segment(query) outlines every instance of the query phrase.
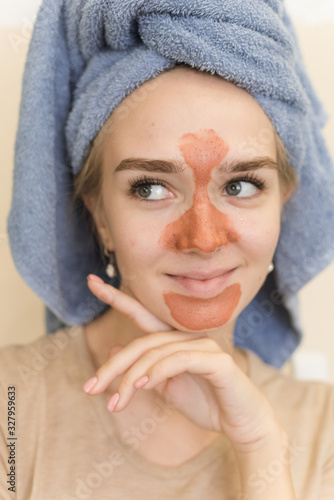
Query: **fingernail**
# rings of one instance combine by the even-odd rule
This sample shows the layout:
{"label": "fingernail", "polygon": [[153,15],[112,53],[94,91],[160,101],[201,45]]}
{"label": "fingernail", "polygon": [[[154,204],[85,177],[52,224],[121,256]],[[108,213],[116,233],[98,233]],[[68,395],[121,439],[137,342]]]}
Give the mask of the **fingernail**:
{"label": "fingernail", "polygon": [[111,398],[108,403],[107,408],[110,412],[114,411],[114,409],[115,409],[120,397],[119,393],[117,391]]}
{"label": "fingernail", "polygon": [[104,283],[104,281],[99,277],[93,274],[89,274],[87,277],[87,280],[89,280],[100,283]]}
{"label": "fingernail", "polygon": [[94,376],[85,383],[83,387],[84,392],[89,393],[95,386],[98,380],[96,376]]}
{"label": "fingernail", "polygon": [[137,380],[134,384],[134,385],[136,388],[140,388],[144,386],[148,381],[148,379],[149,379],[147,375],[143,376]]}

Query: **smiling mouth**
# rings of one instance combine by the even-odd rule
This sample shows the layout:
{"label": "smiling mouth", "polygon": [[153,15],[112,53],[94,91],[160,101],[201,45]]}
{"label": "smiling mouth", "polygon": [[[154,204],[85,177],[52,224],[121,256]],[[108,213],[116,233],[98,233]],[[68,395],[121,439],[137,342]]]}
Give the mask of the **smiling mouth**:
{"label": "smiling mouth", "polygon": [[233,269],[218,275],[211,278],[206,278],[190,277],[177,275],[173,275],[167,274],[166,276],[172,280],[185,290],[186,290],[192,294],[198,295],[202,295],[207,296],[216,294],[222,291],[231,276],[236,268]]}

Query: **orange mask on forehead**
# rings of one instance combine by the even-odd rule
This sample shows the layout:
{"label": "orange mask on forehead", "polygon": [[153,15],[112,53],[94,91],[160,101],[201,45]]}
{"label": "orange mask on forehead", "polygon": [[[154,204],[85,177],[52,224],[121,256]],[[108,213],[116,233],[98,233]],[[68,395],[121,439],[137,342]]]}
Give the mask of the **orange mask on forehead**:
{"label": "orange mask on forehead", "polygon": [[227,216],[221,212],[211,203],[208,192],[208,186],[213,168],[218,166],[222,162],[229,150],[228,145],[211,129],[204,131],[200,134],[185,134],[181,139],[180,149],[183,157],[188,166],[194,171],[195,189],[192,207],[188,210],[177,220],[167,225],[159,241],[160,245],[164,248],[174,251],[196,248],[207,253],[214,252],[216,248],[238,240],[239,236],[229,221]]}
{"label": "orange mask on forehead", "polygon": [[[205,130],[200,134],[185,134],[181,139],[180,150],[186,163],[194,171],[195,189],[192,207],[188,210],[177,220],[167,225],[162,234],[159,243],[162,247],[176,252],[188,249],[198,249],[206,253],[211,253],[220,247],[239,240],[239,235],[232,225],[227,216],[221,212],[211,203],[208,192],[208,187],[212,170],[222,162],[229,150],[228,145],[211,129]],[[164,293],[164,300],[170,311],[173,318],[180,324],[190,330],[201,330],[219,327],[229,320],[238,304],[241,296],[241,285],[237,283],[227,287],[218,296],[206,299],[169,292]]]}

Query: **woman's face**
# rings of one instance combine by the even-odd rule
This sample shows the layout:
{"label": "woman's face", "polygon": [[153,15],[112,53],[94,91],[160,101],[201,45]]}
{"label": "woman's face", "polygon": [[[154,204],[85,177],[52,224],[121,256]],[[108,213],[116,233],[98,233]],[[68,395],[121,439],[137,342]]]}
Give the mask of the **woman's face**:
{"label": "woman's face", "polygon": [[102,237],[109,249],[114,249],[118,267],[122,277],[122,290],[137,299],[159,318],[180,330],[195,331],[216,329],[234,321],[238,315],[253,298],[265,280],[278,241],[283,196],[275,163],[276,157],[274,133],[270,122],[263,110],[248,93],[216,76],[183,68],[178,68],[158,76],[153,82],[147,82],[124,100],[117,111],[113,113],[104,141],[103,152],[103,207],[94,217]]}

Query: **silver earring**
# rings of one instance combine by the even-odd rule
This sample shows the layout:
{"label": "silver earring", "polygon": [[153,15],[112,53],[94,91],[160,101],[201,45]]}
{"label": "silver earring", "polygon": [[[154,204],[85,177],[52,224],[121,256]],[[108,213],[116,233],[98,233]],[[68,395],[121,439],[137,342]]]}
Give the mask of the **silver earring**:
{"label": "silver earring", "polygon": [[274,265],[275,264],[271,263],[268,268],[268,274],[272,272],[274,269]]}
{"label": "silver earring", "polygon": [[106,267],[105,271],[108,277],[111,278],[115,278],[116,276],[115,260],[115,256],[113,251],[108,250],[106,246],[104,246],[104,255],[109,258],[109,262]]}

